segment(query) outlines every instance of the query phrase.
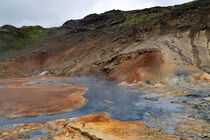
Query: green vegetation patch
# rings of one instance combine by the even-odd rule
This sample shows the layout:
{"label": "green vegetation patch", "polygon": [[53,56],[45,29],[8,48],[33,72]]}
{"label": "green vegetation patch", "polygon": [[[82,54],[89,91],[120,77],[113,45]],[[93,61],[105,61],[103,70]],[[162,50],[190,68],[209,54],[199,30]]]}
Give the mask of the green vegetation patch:
{"label": "green vegetation patch", "polygon": [[162,14],[158,13],[142,14],[135,13],[133,14],[127,14],[126,17],[126,21],[119,26],[125,28],[126,28],[130,27],[134,25],[137,25],[142,23],[147,22],[154,18],[158,17]]}
{"label": "green vegetation patch", "polygon": [[62,77],[66,76],[66,73],[59,73],[58,76]]}
{"label": "green vegetation patch", "polygon": [[19,28],[14,27],[9,25],[5,25],[7,26],[0,27],[0,52],[5,52],[13,50],[18,50],[23,49],[27,46],[29,45],[36,44],[46,39],[47,35],[47,30],[39,26],[26,26]]}

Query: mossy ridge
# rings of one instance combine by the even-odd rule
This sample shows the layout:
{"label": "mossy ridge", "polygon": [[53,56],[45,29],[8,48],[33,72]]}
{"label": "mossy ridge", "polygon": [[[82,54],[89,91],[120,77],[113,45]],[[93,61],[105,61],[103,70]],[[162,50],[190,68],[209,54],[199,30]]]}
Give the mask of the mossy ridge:
{"label": "mossy ridge", "polygon": [[124,12],[124,15],[123,16],[127,19],[121,24],[120,24],[116,26],[120,28],[118,29],[127,29],[135,26],[138,25],[148,22],[152,20],[157,19],[168,13],[172,10],[172,7],[165,7],[167,8],[156,6],[158,7],[149,8],[141,10],[136,10]]}
{"label": "mossy ridge", "polygon": [[192,1],[179,5],[172,6],[172,9],[169,14],[170,14],[171,17],[176,17],[184,14],[182,13],[184,12],[190,12],[194,10],[199,9],[208,10],[208,7],[206,7],[209,3],[210,5],[210,1],[206,0],[196,0]]}
{"label": "mossy ridge", "polygon": [[47,35],[47,30],[39,26],[24,26],[20,28],[17,28],[9,25],[5,25],[7,26],[0,27],[0,51],[5,52],[9,51],[14,50],[24,49],[26,46],[38,43],[46,39]]}
{"label": "mossy ridge", "polygon": [[162,15],[163,14],[158,13],[144,14],[142,15],[137,13],[135,14],[130,14],[126,15],[126,21],[119,26],[122,27],[131,27],[131,26],[140,24],[144,22],[147,22],[152,19],[156,17],[158,17]]}
{"label": "mossy ridge", "polygon": [[124,13],[124,15],[126,18],[125,22],[124,22],[121,24],[116,26],[119,27],[121,29],[127,29],[136,25],[142,24],[143,23],[148,22],[151,20],[159,18],[164,16],[165,15],[169,15],[172,17],[176,17],[182,14],[183,14],[184,11],[189,11],[194,9],[201,8],[202,10],[203,6],[205,9],[205,5],[210,3],[205,0],[195,0],[190,2],[182,4],[183,5],[178,5],[166,7],[155,7],[147,9],[130,11]]}

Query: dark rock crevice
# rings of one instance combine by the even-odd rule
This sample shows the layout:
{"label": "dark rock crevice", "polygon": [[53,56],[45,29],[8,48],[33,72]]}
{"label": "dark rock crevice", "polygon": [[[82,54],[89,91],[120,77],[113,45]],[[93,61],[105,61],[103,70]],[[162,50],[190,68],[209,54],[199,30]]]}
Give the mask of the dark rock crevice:
{"label": "dark rock crevice", "polygon": [[104,139],[98,138],[94,135],[92,135],[87,132],[83,131],[78,128],[74,127],[69,127],[75,131],[80,132],[78,133],[85,137],[89,139],[90,140],[102,140]]}

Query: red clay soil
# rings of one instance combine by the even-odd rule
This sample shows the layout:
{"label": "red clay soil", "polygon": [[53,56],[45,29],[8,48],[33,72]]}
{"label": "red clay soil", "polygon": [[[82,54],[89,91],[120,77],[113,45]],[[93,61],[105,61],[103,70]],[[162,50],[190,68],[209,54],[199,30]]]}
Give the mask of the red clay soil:
{"label": "red clay soil", "polygon": [[47,53],[41,52],[42,53],[32,54],[27,57],[21,57],[16,60],[17,61],[12,61],[0,63],[0,78],[17,78],[29,76],[29,74],[34,72],[36,70],[40,68],[45,62],[47,58]]}
{"label": "red clay soil", "polygon": [[47,114],[47,115],[70,111],[80,108],[81,106],[85,104],[85,99],[82,95],[84,94],[87,89],[87,88],[70,87],[52,86],[19,86],[21,85],[28,80],[29,82],[29,78],[27,79],[23,79],[23,82],[19,79],[1,80],[0,79],[0,84],[5,86],[7,87],[1,88],[0,89],[0,106],[1,110],[0,115],[1,116],[12,118],[22,117],[29,116],[35,116],[40,114],[41,113]]}
{"label": "red clay soil", "polygon": [[27,71],[25,66],[21,63],[16,61],[9,61],[11,62],[6,62],[0,63],[0,76],[1,78],[5,78],[20,77],[25,77],[27,75]]}
{"label": "red clay soil", "polygon": [[3,79],[1,80],[0,78],[0,85],[2,85],[6,87],[13,87],[23,85],[24,83],[28,83],[38,81],[49,80],[53,80],[55,81],[65,79],[65,77],[49,77],[39,76],[34,76],[36,77],[19,78]]}
{"label": "red clay soil", "polygon": [[152,52],[140,53],[134,54],[130,56],[132,58],[128,59],[125,59],[124,61],[123,57],[120,61],[120,64],[118,65],[116,69],[114,69],[111,73],[111,77],[112,77],[118,82],[126,81],[126,82],[130,83],[137,82],[141,80],[151,80],[158,79],[160,76],[162,64],[164,63],[163,57],[160,51],[150,51]]}
{"label": "red clay soil", "polygon": [[[5,129],[0,132],[0,139],[28,139],[32,138],[30,137],[31,131],[39,130],[41,131],[43,130],[47,130],[47,134],[41,135],[48,138],[45,139],[62,140],[118,140],[185,140],[185,138],[178,137],[172,134],[165,134],[151,128],[146,127],[143,122],[125,122],[117,120],[111,119],[108,115],[104,113],[99,114],[91,114],[87,116],[83,116],[74,118],[70,118],[52,121],[39,122],[15,125],[14,129]],[[68,123],[71,121],[73,123]]]}
{"label": "red clay soil", "polygon": [[[160,133],[158,130],[154,130],[151,128],[146,127],[143,122],[125,122],[111,119],[110,117],[103,113],[100,114],[92,114],[88,116],[81,117],[81,118],[82,119],[77,122],[67,125],[66,128],[71,132],[72,129],[81,132],[81,134],[91,137],[91,138],[109,140],[137,140],[144,139],[171,140],[180,139],[180,138],[173,135]],[[66,133],[62,134],[55,138],[59,139],[64,138]]]}
{"label": "red clay soil", "polygon": [[39,53],[32,54],[29,56],[25,58],[20,58],[16,61],[18,61],[24,65],[27,69],[27,71],[31,72],[35,70],[36,69],[37,69],[44,64],[48,56],[47,53],[43,52],[39,52]]}

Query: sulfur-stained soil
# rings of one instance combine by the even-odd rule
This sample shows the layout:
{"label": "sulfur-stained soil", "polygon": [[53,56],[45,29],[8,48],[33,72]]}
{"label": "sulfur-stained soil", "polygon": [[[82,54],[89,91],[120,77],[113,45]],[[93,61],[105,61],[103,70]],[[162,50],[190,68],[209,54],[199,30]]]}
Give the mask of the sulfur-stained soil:
{"label": "sulfur-stained soil", "polygon": [[[13,128],[8,130],[5,130],[0,133],[0,138],[7,139],[28,139],[33,138],[37,136],[37,138],[47,138],[57,140],[63,139],[82,140],[125,140],[123,139],[131,140],[148,139],[150,140],[155,139],[159,139],[172,140],[181,139],[181,137],[178,137],[172,134],[164,134],[152,129],[145,126],[143,122],[124,122],[117,120],[112,119],[104,113],[99,114],[94,114],[86,116],[82,116],[78,118],[71,118],[53,121],[50,121],[33,123],[17,125]],[[40,135],[36,135],[40,132]]]}
{"label": "sulfur-stained soil", "polygon": [[[33,85],[33,83],[30,83],[32,79],[27,78],[25,79],[16,79],[2,80],[1,79],[0,84],[4,86],[3,88],[0,88],[0,103],[1,111],[0,116],[3,117],[8,117],[12,119],[20,117],[29,117],[36,116],[40,114],[47,114],[47,115],[71,111],[79,108],[85,104],[85,100],[83,97],[83,95],[87,89],[88,88],[84,88],[65,86],[66,87],[58,86],[39,86]],[[48,79],[46,78],[42,78],[46,80]],[[34,78],[33,80],[37,79],[38,78]],[[27,84],[32,84],[28,86]]]}
{"label": "sulfur-stained soil", "polygon": [[160,83],[151,83],[142,81],[126,85],[133,88],[119,86],[107,80],[84,77],[43,77],[21,78],[9,79],[0,81],[1,101],[0,134],[0,138],[5,139],[31,139],[35,138],[64,139],[103,139],[107,140],[114,139],[189,139],[208,139],[209,122],[208,110],[209,96],[209,83],[201,80],[195,79],[191,76],[178,75]]}

